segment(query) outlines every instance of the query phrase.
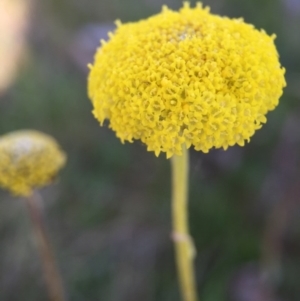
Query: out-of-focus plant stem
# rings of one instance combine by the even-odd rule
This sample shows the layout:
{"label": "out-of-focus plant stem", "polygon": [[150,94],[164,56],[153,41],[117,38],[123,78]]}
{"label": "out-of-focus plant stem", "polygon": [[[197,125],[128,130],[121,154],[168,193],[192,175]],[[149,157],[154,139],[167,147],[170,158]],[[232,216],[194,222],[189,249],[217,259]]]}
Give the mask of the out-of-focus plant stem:
{"label": "out-of-focus plant stem", "polygon": [[36,241],[42,264],[44,276],[49,295],[51,301],[66,301],[60,273],[57,267],[55,257],[44,224],[42,215],[37,204],[38,198],[39,197],[35,191],[27,199],[27,205],[32,223]]}

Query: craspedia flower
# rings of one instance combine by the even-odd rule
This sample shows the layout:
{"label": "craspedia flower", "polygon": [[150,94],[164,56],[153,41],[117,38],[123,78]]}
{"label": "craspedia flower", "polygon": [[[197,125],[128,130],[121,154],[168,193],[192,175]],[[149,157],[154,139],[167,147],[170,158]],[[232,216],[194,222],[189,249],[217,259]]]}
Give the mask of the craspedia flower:
{"label": "craspedia flower", "polygon": [[281,66],[274,42],[275,35],[269,36],[262,30],[258,30],[241,19],[231,19],[211,14],[208,8],[203,8],[199,2],[195,8],[190,8],[188,3],[184,3],[184,7],[178,12],[170,10],[164,6],[161,13],[142,21],[124,24],[117,22],[117,28],[114,34],[110,33],[110,39],[107,43],[103,41],[95,56],[94,64],[90,66],[90,73],[88,83],[89,96],[94,108],[93,113],[102,125],[105,119],[109,119],[111,127],[122,142],[139,139],[146,144],[149,151],[154,151],[157,156],[162,150],[169,158],[174,154],[180,155],[184,144],[189,148],[192,144],[198,150],[207,152],[212,148],[225,148],[237,144],[243,146],[260,126],[266,122],[266,113],[276,107],[285,85],[284,70]]}
{"label": "craspedia flower", "polygon": [[13,194],[21,196],[27,196],[31,194],[34,188],[43,186],[49,184],[64,165],[66,161],[66,157],[55,140],[51,137],[38,131],[28,130],[21,130],[4,135],[0,137],[0,186],[7,189]]}

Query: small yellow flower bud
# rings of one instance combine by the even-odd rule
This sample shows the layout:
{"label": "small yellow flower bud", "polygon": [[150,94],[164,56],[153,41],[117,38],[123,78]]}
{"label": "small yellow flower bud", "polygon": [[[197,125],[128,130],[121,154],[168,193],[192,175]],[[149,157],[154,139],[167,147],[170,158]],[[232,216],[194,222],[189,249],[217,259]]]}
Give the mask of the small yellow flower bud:
{"label": "small yellow flower bud", "polygon": [[59,171],[64,165],[66,161],[66,155],[62,152],[57,143],[53,138],[45,134],[36,131],[28,130],[22,130],[0,136],[0,186],[7,189],[13,194],[21,196],[29,196],[34,188],[44,186],[50,183]]}

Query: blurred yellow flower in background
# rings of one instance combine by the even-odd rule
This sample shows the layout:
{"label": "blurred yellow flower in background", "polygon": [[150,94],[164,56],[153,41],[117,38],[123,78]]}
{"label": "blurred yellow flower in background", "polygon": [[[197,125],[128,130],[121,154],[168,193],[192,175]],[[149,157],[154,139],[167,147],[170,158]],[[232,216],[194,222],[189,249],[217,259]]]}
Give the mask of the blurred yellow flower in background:
{"label": "blurred yellow flower in background", "polygon": [[7,189],[13,194],[21,196],[27,196],[31,195],[34,188],[43,186],[49,184],[64,165],[66,161],[66,156],[57,143],[52,137],[37,131],[29,130],[20,130],[1,136],[0,137],[0,186]]}
{"label": "blurred yellow flower in background", "polygon": [[94,64],[90,66],[90,73],[88,81],[88,91],[94,107],[93,114],[103,125],[104,119],[109,119],[111,127],[122,142],[139,139],[147,145],[149,151],[154,151],[156,155],[164,151],[168,158],[175,154],[181,155],[183,145],[188,148],[192,145],[198,150],[207,152],[212,148],[225,148],[237,144],[242,146],[266,120],[265,114],[276,107],[285,85],[284,70],[280,65],[276,48],[274,44],[275,35],[269,36],[262,30],[257,30],[251,25],[246,23],[241,19],[231,19],[211,14],[207,8],[203,8],[199,2],[195,8],[190,8],[187,2],[178,13],[165,7],[161,13],[142,21],[124,24],[117,22],[118,28],[114,34],[110,33],[110,40],[106,42],[102,41],[102,45],[97,51]]}

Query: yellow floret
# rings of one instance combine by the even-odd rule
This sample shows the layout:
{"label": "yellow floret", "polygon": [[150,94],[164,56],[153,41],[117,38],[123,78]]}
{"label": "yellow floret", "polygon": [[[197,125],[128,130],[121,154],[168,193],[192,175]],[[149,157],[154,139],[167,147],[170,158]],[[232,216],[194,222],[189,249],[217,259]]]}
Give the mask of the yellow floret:
{"label": "yellow floret", "polygon": [[178,13],[164,7],[161,13],[142,21],[122,25],[118,21],[116,32],[110,35],[110,42],[102,42],[102,46],[96,52],[94,65],[90,66],[90,73],[88,81],[88,91],[94,108],[93,113],[102,125],[105,119],[109,119],[111,127],[122,142],[139,139],[147,145],[149,151],[154,151],[157,156],[162,150],[169,158],[174,154],[180,155],[184,144],[189,148],[192,144],[197,149],[207,153],[212,147],[226,149],[234,144],[243,145],[266,120],[265,114],[276,107],[285,85],[284,70],[280,65],[278,54],[274,45],[275,35],[268,36],[263,30],[259,31],[241,19],[231,19],[211,14],[207,8],[202,8],[199,2],[195,8],[190,8],[187,2]]}
{"label": "yellow floret", "polygon": [[57,143],[52,137],[36,131],[26,130],[22,131],[17,131],[0,137],[0,186],[7,189],[13,194],[21,196],[29,196],[34,188],[43,186],[49,184],[64,165],[66,160],[66,156],[60,149]]}

